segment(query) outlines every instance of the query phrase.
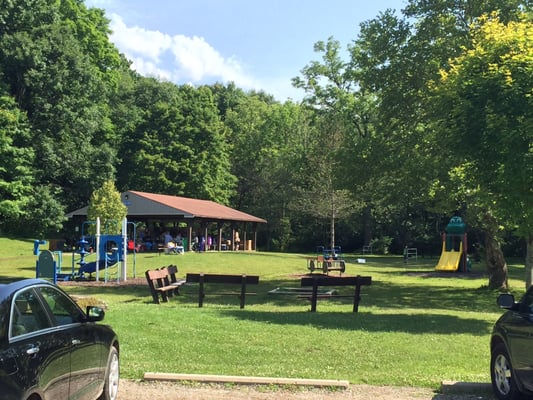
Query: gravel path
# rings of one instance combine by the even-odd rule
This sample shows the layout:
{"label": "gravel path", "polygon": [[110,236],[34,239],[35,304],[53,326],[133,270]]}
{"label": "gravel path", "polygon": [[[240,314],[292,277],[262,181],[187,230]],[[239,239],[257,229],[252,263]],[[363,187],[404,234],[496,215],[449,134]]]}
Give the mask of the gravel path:
{"label": "gravel path", "polygon": [[345,400],[349,399],[366,400],[492,400],[496,399],[490,393],[464,394],[438,394],[429,389],[421,388],[414,388],[360,385],[352,385],[347,389],[332,391],[317,389],[298,388],[290,389],[278,389],[261,386],[194,384],[187,385],[171,382],[149,382],[129,380],[120,380],[118,400],[246,400]]}

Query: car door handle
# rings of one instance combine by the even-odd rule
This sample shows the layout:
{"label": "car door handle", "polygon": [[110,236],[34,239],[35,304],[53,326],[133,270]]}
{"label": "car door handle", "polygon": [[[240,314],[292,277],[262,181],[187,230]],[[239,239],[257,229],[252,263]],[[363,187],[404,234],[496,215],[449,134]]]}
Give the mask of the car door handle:
{"label": "car door handle", "polygon": [[41,349],[37,346],[34,346],[27,349],[26,352],[29,355],[33,355],[37,354],[40,350]]}
{"label": "car door handle", "polygon": [[72,339],[71,343],[75,346],[75,345],[79,345],[81,342],[81,340],[77,339]]}

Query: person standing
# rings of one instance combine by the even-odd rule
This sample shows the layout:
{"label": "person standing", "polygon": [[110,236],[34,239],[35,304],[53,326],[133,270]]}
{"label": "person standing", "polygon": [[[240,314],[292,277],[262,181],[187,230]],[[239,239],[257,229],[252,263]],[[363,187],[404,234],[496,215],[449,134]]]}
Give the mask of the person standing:
{"label": "person standing", "polygon": [[234,246],[234,250],[239,250],[240,243],[240,239],[238,231],[236,231],[235,234]]}

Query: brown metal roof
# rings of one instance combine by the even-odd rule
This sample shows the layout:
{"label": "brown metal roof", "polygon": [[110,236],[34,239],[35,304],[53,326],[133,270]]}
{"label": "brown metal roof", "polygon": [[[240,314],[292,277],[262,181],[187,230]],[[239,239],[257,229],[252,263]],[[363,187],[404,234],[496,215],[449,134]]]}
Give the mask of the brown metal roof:
{"label": "brown metal roof", "polygon": [[254,216],[208,200],[201,200],[183,197],[135,191],[127,191],[122,194],[123,203],[128,206],[128,214],[133,216],[142,214],[146,216],[148,211],[158,215],[164,214],[167,215],[180,215],[186,218],[199,218],[213,220],[266,223],[268,221]]}
{"label": "brown metal roof", "polygon": [[[128,219],[160,219],[164,220],[175,219],[205,219],[211,221],[223,221],[267,223],[266,220],[254,216],[208,200],[201,200],[183,197],[135,191],[127,191],[121,194],[122,201],[128,208]],[[81,216],[87,216],[87,207],[85,207],[67,214],[68,217]]]}

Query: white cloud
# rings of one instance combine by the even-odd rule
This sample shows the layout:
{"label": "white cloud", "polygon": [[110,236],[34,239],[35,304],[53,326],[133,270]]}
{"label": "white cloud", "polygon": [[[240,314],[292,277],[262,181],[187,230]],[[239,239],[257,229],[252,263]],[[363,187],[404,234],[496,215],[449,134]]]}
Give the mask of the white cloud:
{"label": "white cloud", "polygon": [[132,68],[142,75],[156,77],[160,79],[169,80],[179,84],[188,83],[197,84],[233,81],[238,86],[244,89],[259,89],[260,86],[256,80],[247,74],[239,61],[234,57],[226,58],[208,43],[203,37],[178,35],[173,36],[157,31],[148,30],[137,26],[128,27],[119,15],[113,14],[111,18],[111,28],[113,32],[110,39],[126,56],[132,63]]}
{"label": "white cloud", "polygon": [[141,56],[159,64],[161,54],[168,50],[173,39],[167,35],[157,31],[151,31],[138,27],[127,27],[120,16],[113,14],[112,17],[111,28],[113,32],[110,39],[115,43],[120,50],[126,54],[130,54],[137,57]]}

